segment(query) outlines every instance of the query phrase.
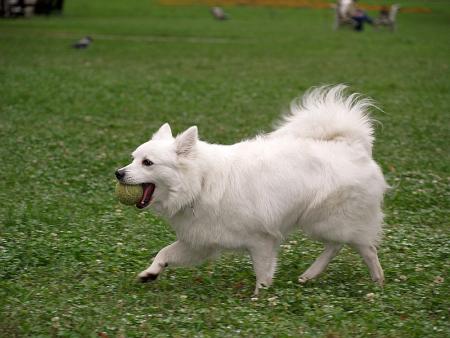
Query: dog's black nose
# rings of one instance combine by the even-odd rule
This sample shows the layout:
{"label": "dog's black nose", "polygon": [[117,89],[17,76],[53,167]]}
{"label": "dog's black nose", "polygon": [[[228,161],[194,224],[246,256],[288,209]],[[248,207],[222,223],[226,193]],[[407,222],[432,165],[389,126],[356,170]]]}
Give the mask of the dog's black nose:
{"label": "dog's black nose", "polygon": [[118,180],[122,180],[125,175],[125,171],[117,170],[116,169],[115,175]]}

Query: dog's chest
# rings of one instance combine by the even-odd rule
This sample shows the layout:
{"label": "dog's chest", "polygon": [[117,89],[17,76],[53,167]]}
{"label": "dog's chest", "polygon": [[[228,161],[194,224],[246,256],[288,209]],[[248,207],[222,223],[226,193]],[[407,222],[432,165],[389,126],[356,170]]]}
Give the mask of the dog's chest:
{"label": "dog's chest", "polygon": [[222,219],[213,213],[202,210],[190,208],[186,208],[183,212],[178,214],[173,218],[171,220],[172,227],[176,233],[178,239],[196,246],[200,246],[217,247],[231,249],[242,247],[242,243],[240,236],[233,231],[229,224],[222,224],[224,223]]}

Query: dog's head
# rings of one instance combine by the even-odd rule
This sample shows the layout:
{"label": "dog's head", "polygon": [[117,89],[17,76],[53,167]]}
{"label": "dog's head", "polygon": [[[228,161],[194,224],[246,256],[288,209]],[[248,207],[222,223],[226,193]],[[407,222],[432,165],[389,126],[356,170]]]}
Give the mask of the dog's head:
{"label": "dog's head", "polygon": [[139,146],[132,154],[132,163],[116,171],[116,178],[122,183],[135,185],[139,184],[143,186],[143,196],[136,206],[141,209],[151,206],[155,211],[166,216],[172,216],[181,209],[190,204],[194,200],[201,188],[201,177],[196,159],[197,155],[198,132],[195,126],[189,128],[174,138],[169,125],[166,123],[155,133],[149,141]]}

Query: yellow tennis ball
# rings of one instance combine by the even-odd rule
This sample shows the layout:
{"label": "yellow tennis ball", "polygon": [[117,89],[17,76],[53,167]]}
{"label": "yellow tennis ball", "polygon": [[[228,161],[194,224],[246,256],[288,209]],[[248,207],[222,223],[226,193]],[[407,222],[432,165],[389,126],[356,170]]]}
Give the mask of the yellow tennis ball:
{"label": "yellow tennis ball", "polygon": [[142,197],[143,193],[143,189],[141,185],[133,185],[123,184],[119,182],[117,182],[115,192],[116,196],[121,203],[127,205],[134,205],[140,201]]}

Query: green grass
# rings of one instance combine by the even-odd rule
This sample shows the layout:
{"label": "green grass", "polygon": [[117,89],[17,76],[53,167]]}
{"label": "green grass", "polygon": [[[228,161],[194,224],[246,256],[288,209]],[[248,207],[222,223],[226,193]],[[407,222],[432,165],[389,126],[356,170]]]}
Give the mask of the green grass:
{"label": "green grass", "polygon": [[[449,83],[450,37],[448,33],[450,9],[446,1],[409,1],[406,5],[423,5],[434,9],[430,14],[400,14],[398,33],[375,32],[370,27],[362,35],[351,31],[332,32],[332,11],[317,10],[229,7],[230,22],[213,22],[205,7],[161,7],[146,1],[68,1],[64,16],[0,21],[0,154],[1,162],[0,203],[0,337],[29,336],[94,336],[103,331],[111,337],[197,336],[414,337],[449,337],[449,312],[449,199],[449,136],[450,116]],[[343,251],[319,280],[305,286],[297,285],[297,276],[313,262],[322,246],[297,234],[282,248],[274,287],[264,291],[256,302],[250,299],[254,284],[252,268],[246,256],[230,255],[197,268],[169,269],[155,284],[136,284],[134,276],[146,266],[152,254],[175,239],[168,225],[150,214],[119,205],[114,196],[113,170],[128,162],[130,152],[166,120],[178,132],[196,123],[203,139],[228,144],[267,130],[292,99],[311,86],[342,82],[374,98],[383,110],[373,112],[379,122],[374,155],[393,188],[385,198],[386,226],[380,257],[387,278],[384,290],[374,286],[361,259],[349,249]],[[72,50],[69,45],[87,33],[96,39],[88,50]]]}

